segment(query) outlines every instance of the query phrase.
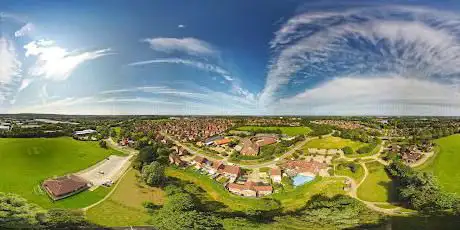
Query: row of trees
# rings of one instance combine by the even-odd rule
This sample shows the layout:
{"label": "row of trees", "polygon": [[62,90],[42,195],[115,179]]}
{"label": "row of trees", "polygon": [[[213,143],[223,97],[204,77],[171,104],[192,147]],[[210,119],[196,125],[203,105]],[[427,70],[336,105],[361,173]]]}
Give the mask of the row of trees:
{"label": "row of trees", "polygon": [[4,229],[66,229],[91,228],[95,228],[99,227],[86,221],[82,212],[78,211],[71,211],[63,209],[52,209],[47,211],[36,205],[30,203],[19,195],[7,193],[0,193],[0,228]]}
{"label": "row of trees", "polygon": [[385,167],[389,174],[399,185],[398,191],[399,199],[407,204],[411,208],[426,213],[437,213],[449,211],[453,211],[456,213],[460,213],[460,201],[453,195],[442,192],[435,178],[429,173],[417,171],[397,160]]}

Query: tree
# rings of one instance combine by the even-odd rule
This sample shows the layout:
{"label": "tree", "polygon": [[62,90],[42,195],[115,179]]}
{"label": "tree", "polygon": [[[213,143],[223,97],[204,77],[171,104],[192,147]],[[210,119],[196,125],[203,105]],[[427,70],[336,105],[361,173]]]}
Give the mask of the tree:
{"label": "tree", "polygon": [[343,151],[345,155],[349,155],[354,153],[353,149],[351,147],[347,146],[343,148],[342,147],[342,151]]}
{"label": "tree", "polygon": [[28,203],[27,200],[15,194],[0,193],[0,228],[34,228],[41,225],[45,222],[45,214],[46,212],[37,205]]}
{"label": "tree", "polygon": [[135,162],[134,167],[140,170],[144,165],[149,164],[155,160],[157,159],[158,155],[156,151],[157,149],[152,146],[147,146],[143,148],[142,148],[136,158]]}
{"label": "tree", "polygon": [[90,227],[96,227],[89,223],[85,220],[85,218],[84,214],[80,211],[72,211],[64,209],[50,209],[46,215],[46,224],[47,228],[54,229],[66,229]]}
{"label": "tree", "polygon": [[153,162],[149,165],[145,165],[142,169],[142,174],[141,176],[143,181],[147,184],[151,186],[160,185],[165,181],[165,170],[164,166],[157,162]]}
{"label": "tree", "polygon": [[206,230],[223,229],[217,218],[210,213],[199,212],[195,209],[197,208],[192,196],[176,186],[168,186],[168,199],[164,206],[158,211],[153,214],[152,224],[160,230],[190,229],[200,229]]}
{"label": "tree", "polygon": [[99,141],[99,145],[102,149],[103,148],[107,149],[107,142],[105,140],[101,140]]}

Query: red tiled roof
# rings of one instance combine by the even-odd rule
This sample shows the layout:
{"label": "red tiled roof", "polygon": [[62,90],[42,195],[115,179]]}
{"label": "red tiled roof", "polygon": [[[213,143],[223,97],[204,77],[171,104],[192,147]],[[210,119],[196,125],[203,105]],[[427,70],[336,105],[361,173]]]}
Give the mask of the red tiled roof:
{"label": "red tiled roof", "polygon": [[287,162],[285,166],[288,168],[298,170],[296,171],[302,172],[306,172],[317,173],[322,169],[327,167],[327,164],[322,163],[314,161],[302,161],[299,160],[295,161],[291,161]]}
{"label": "red tiled roof", "polygon": [[223,162],[221,161],[215,161],[212,163],[212,167],[217,170],[218,169],[223,165]]}
{"label": "red tiled roof", "polygon": [[266,185],[257,185],[257,183],[252,181],[246,181],[245,184],[240,184],[232,183],[227,185],[228,189],[239,190],[250,190],[258,192],[261,191],[271,191],[273,190],[272,186]]}
{"label": "red tiled roof", "polygon": [[223,169],[221,171],[229,174],[238,175],[240,174],[240,167],[238,166],[225,165]]}
{"label": "red tiled roof", "polygon": [[253,186],[254,190],[258,192],[263,191],[268,191],[272,192],[273,190],[272,186],[254,186],[254,188]]}
{"label": "red tiled roof", "polygon": [[74,175],[69,175],[71,176],[67,176],[54,179],[49,179],[43,182],[43,186],[53,195],[51,196],[58,197],[63,196],[79,190],[83,189],[87,187],[88,182],[83,179],[79,177]]}
{"label": "red tiled roof", "polygon": [[277,168],[272,168],[270,171],[270,175],[274,176],[278,176],[281,175],[281,169]]}

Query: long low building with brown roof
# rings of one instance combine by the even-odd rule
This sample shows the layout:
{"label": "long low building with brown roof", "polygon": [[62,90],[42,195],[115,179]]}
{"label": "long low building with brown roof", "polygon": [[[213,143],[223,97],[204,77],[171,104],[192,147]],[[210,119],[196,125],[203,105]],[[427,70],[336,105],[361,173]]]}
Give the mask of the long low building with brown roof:
{"label": "long low building with brown roof", "polygon": [[89,182],[80,177],[73,175],[66,175],[68,176],[58,177],[59,178],[45,180],[42,185],[45,190],[48,194],[53,200],[59,200],[70,196],[85,190],[91,186]]}
{"label": "long low building with brown roof", "polygon": [[273,190],[272,186],[268,185],[256,185],[258,184],[252,181],[247,181],[243,184],[231,183],[227,185],[228,190],[233,193],[238,195],[255,197],[256,196],[263,196],[271,194]]}

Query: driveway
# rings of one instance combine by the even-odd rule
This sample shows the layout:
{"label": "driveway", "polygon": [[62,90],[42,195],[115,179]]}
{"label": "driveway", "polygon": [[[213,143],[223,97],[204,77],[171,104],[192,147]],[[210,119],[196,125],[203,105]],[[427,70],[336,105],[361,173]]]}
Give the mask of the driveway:
{"label": "driveway", "polygon": [[93,166],[75,174],[92,183],[93,185],[90,190],[93,190],[107,181],[110,180],[114,182],[120,177],[125,170],[126,167],[129,167],[129,162],[130,156],[120,156],[112,155],[107,158]]}

